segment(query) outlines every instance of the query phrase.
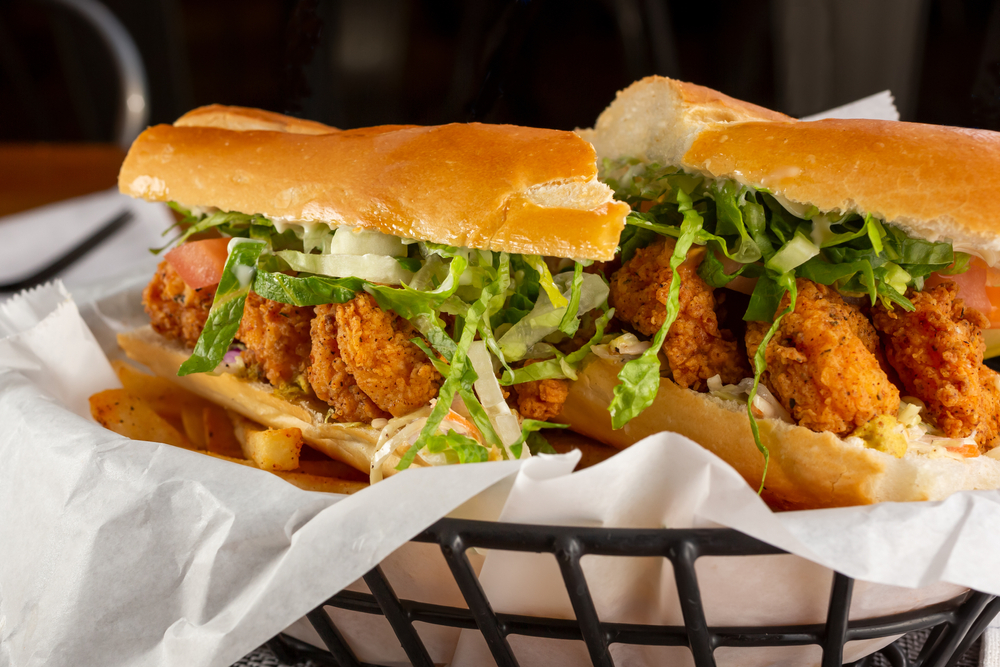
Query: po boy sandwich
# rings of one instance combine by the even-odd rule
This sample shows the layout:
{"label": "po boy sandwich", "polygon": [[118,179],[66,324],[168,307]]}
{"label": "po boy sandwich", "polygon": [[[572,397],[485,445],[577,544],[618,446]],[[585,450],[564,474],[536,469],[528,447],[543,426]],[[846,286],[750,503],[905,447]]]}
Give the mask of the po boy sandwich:
{"label": "po boy sandwich", "polygon": [[181,232],[142,295],[152,326],[118,337],[127,355],[210,400],[271,428],[300,428],[308,445],[370,474],[373,480],[408,466],[518,458],[543,445],[535,432],[558,412],[567,389],[548,378],[572,376],[592,345],[601,341],[611,313],[607,307],[608,286],[599,275],[583,271],[590,263],[612,260],[629,206],[613,200],[611,189],[598,181],[594,148],[574,133],[478,124],[431,127],[388,126],[346,131],[256,110],[213,106],[192,111],[173,124],[148,128],[132,145],[119,176],[121,192],[148,200],[169,202],[183,217]]}
{"label": "po boy sandwich", "polygon": [[614,336],[592,347],[557,419],[586,434],[621,448],[663,429],[685,434],[728,461],[774,506],[789,508],[840,506],[890,500],[940,499],[956,490],[1000,488],[1000,377],[983,364],[986,339],[1000,323],[1000,229],[995,210],[1000,187],[1000,133],[861,119],[801,122],[698,86],[652,76],[622,91],[590,130],[580,131],[602,158],[601,178],[633,207],[614,262],[598,266],[610,283],[609,304],[615,309]]}

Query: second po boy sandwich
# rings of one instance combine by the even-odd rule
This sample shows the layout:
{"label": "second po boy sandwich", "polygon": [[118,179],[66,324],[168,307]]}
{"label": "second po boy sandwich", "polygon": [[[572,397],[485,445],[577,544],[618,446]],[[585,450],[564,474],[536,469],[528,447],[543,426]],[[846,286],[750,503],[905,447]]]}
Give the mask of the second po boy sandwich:
{"label": "second po boy sandwich", "polygon": [[534,432],[557,412],[566,388],[546,378],[572,374],[593,343],[600,342],[608,319],[606,282],[584,269],[594,261],[612,260],[628,209],[597,179],[595,150],[575,133],[478,124],[431,127],[389,126],[346,131],[257,110],[213,106],[195,110],[173,124],[148,128],[132,146],[120,172],[120,190],[132,196],[171,203],[184,217],[182,232],[143,294],[152,327],[119,336],[120,345],[132,358],[225,407],[272,428],[300,427],[306,443],[377,478],[408,466],[527,456]]}
{"label": "second po boy sandwich", "polygon": [[602,158],[602,178],[633,206],[615,262],[603,266],[621,334],[591,350],[558,418],[580,431],[621,448],[663,429],[684,433],[721,456],[778,507],[821,507],[898,500],[940,499],[959,489],[1000,488],[1000,376],[984,365],[985,335],[1000,322],[1000,225],[995,206],[1000,190],[1000,134],[896,122],[853,120],[801,122],[698,86],[652,76],[621,92],[591,130],[580,131]]}

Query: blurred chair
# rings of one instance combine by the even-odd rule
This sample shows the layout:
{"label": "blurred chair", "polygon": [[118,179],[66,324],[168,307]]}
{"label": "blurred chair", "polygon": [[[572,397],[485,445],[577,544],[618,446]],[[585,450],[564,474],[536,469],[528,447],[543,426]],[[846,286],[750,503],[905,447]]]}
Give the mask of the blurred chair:
{"label": "blurred chair", "polygon": [[[100,39],[112,61],[117,79],[118,99],[115,111],[114,142],[126,149],[145,127],[149,117],[149,88],[145,68],[136,44],[125,27],[107,7],[96,0],[36,0],[30,4],[52,7],[53,13],[69,14],[77,18]],[[78,116],[93,117],[96,113],[92,97],[86,94],[89,83],[79,62],[83,54],[74,52],[78,45],[74,43],[70,31],[56,27],[55,33],[65,76],[69,85],[76,93],[73,98]],[[42,103],[31,88],[33,84],[23,58],[5,35],[4,26],[0,25],[0,40],[6,44],[0,50],[0,64],[6,76],[13,82],[20,103],[38,108]],[[80,125],[87,125],[87,118],[83,118]]]}

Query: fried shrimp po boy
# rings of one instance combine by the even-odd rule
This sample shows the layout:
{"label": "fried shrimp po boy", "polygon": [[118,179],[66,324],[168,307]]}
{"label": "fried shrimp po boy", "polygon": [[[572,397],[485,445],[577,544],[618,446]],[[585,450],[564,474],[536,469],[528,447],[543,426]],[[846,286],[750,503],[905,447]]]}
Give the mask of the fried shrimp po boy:
{"label": "fried shrimp po boy", "polygon": [[613,200],[611,189],[598,181],[594,148],[574,133],[478,124],[431,127],[389,126],[346,131],[257,110],[213,106],[195,110],[171,125],[152,126],[135,141],[120,172],[120,190],[135,197],[168,202],[182,214],[181,232],[142,295],[152,326],[119,336],[120,345],[131,357],[209,399],[272,428],[300,427],[306,443],[371,475],[373,481],[410,465],[431,465],[523,457],[545,445],[536,432],[557,412],[568,391],[566,379],[603,334],[609,318],[607,285],[599,275],[583,271],[594,261],[611,260],[629,207]]}
{"label": "fried shrimp po boy", "polygon": [[610,444],[624,447],[651,433],[668,430],[686,434],[730,463],[775,507],[821,507],[899,500],[939,499],[956,490],[1000,488],[1000,377],[982,361],[1000,322],[1000,225],[995,212],[1000,186],[1000,134],[896,122],[852,120],[801,122],[695,85],[652,76],[621,92],[592,129],[580,131],[602,157],[601,178],[632,206],[615,261],[595,267],[607,277],[616,318],[606,339],[593,347],[557,419]]}

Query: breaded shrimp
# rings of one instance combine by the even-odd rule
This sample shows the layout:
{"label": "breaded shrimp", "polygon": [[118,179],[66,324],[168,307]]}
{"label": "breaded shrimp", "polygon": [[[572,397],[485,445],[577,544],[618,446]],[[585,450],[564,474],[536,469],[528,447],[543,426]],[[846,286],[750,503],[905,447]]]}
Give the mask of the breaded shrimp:
{"label": "breaded shrimp", "polygon": [[381,409],[362,391],[349,371],[341,355],[337,341],[336,304],[319,305],[315,309],[316,316],[311,323],[311,347],[308,377],[311,386],[317,397],[330,405],[336,421],[343,422],[360,422],[369,423],[376,418],[385,418],[392,416]]}
{"label": "breaded shrimp", "polygon": [[979,371],[981,390],[979,406],[979,419],[976,432],[976,442],[982,452],[986,452],[1000,444],[1000,375],[985,365],[981,365]]}
{"label": "breaded shrimp", "polygon": [[[517,384],[510,387],[514,390],[516,401],[516,407],[521,416],[526,418],[546,421],[555,417],[561,410],[568,396],[569,388],[569,381],[561,379],[544,379]],[[527,365],[534,362],[529,361]]]}
{"label": "breaded shrimp", "polygon": [[990,325],[985,317],[975,310],[965,308],[963,300],[957,298],[958,287],[953,281],[946,281],[921,292],[908,290],[906,296],[914,305],[916,311],[908,312],[897,306],[890,311],[880,304],[873,310],[873,321],[884,342],[888,361],[897,372],[907,392],[925,402],[930,420],[950,438],[967,437],[975,430],[979,421],[981,392],[980,373],[985,347],[981,329]]}
{"label": "breaded shrimp", "polygon": [[247,298],[236,339],[245,344],[247,349],[243,355],[248,367],[259,369],[269,382],[276,387],[296,382],[305,373],[310,351],[310,322],[313,317],[313,307],[298,307],[269,300],[250,292]]}
{"label": "breaded shrimp", "polygon": [[[783,318],[765,353],[767,368],[765,383],[798,423],[815,431],[829,431],[842,436],[880,415],[896,415],[899,404],[899,390],[891,383],[868,345],[875,337],[871,324],[852,306],[846,303],[834,289],[798,278],[796,310]],[[763,322],[749,322],[745,339],[751,360],[771,325]],[[786,293],[781,302],[778,313],[788,306],[789,297]]]}
{"label": "breaded shrimp", "polygon": [[[713,291],[696,273],[705,249],[695,247],[678,270],[681,282],[679,297],[679,313],[667,336],[663,347],[676,384],[701,391],[707,388],[707,379],[719,373],[724,383],[736,383],[749,375],[749,368],[736,340],[728,330],[720,330],[715,309],[716,304]],[[672,275],[669,262],[676,243],[673,239],[661,238],[645,248],[641,249],[612,276],[609,301],[616,310],[616,317],[630,324],[643,335],[652,336],[660,329],[666,316],[666,307]]]}
{"label": "breaded shrimp", "polygon": [[338,346],[347,368],[354,377],[358,385],[379,407],[395,416],[404,415],[424,405],[437,394],[442,378],[423,351],[410,341],[419,334],[408,321],[391,312],[383,311],[371,296],[360,292],[355,298],[336,307],[336,321]]}
{"label": "breaded shrimp", "polygon": [[195,290],[189,287],[170,264],[165,260],[159,264],[156,272],[143,292],[142,301],[146,311],[150,316],[153,329],[158,333],[170,339],[180,341],[189,348],[193,348],[201,334],[208,316],[215,295],[216,287],[210,286]]}

